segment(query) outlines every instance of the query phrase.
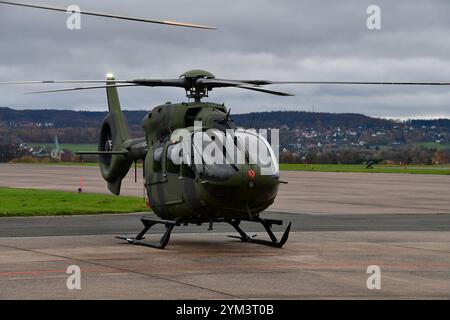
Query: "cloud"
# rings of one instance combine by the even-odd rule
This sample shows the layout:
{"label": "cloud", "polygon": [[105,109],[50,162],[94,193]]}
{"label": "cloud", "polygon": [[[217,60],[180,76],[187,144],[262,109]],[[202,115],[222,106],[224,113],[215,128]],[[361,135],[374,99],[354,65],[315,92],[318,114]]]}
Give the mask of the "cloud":
{"label": "cloud", "polygon": [[[376,1],[382,11],[382,30],[370,31],[366,28],[366,9],[374,1],[358,0],[336,1],[309,1],[287,0],[277,2],[268,0],[226,1],[213,0],[139,1],[59,1],[43,0],[38,3],[65,6],[76,3],[83,9],[146,17],[163,20],[168,19],[219,26],[218,31],[191,30],[89,17],[82,17],[82,30],[72,31],[65,28],[66,14],[0,5],[0,81],[28,79],[102,79],[108,71],[123,79],[146,78],[173,78],[190,69],[199,68],[208,70],[222,78],[255,78],[281,80],[450,81],[450,20],[448,16],[450,2],[442,0],[435,0],[431,3],[418,0]],[[236,113],[265,110],[310,110],[313,104],[316,110],[338,112],[356,112],[383,117],[450,117],[450,88],[410,87],[289,86],[282,89],[295,93],[296,97],[282,98],[234,89],[213,90],[210,101],[225,102]],[[105,93],[101,90],[47,95],[25,95],[21,93],[42,89],[42,86],[1,86],[0,91],[0,105],[18,108],[52,108],[104,110],[106,105]],[[148,108],[166,101],[178,102],[186,100],[183,90],[163,88],[120,89],[122,104],[127,109]]]}

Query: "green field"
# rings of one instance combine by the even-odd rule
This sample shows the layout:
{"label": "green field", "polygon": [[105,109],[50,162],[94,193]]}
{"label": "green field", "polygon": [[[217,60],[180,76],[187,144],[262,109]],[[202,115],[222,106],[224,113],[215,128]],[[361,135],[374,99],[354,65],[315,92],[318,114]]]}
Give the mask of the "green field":
{"label": "green field", "polygon": [[434,149],[441,150],[450,149],[450,145],[437,143],[435,142],[426,142],[417,144],[417,145],[424,147],[428,149]]}
{"label": "green field", "polygon": [[143,198],[93,194],[52,191],[22,189],[0,188],[0,217],[15,216],[39,216],[62,215],[75,215],[90,214],[113,213],[144,212],[149,210],[146,206]]}
{"label": "green field", "polygon": [[[81,151],[97,151],[98,145],[96,144],[63,144],[59,143],[60,149],[63,149],[68,150],[72,152]],[[27,144],[35,148],[39,147],[44,148],[54,148],[54,143],[29,143]]]}
{"label": "green field", "polygon": [[16,163],[23,163],[32,165],[36,165],[55,166],[86,166],[93,167],[91,166],[98,167],[100,163],[86,162],[81,163],[77,162],[29,162],[31,163],[25,162],[20,162],[14,162]]}
{"label": "green field", "polygon": [[375,173],[392,173],[415,174],[427,174],[450,175],[450,165],[445,165],[441,166],[437,165],[432,165],[428,166],[424,165],[412,165],[405,168],[403,167],[392,165],[374,165],[372,169],[366,169],[366,165],[358,165],[316,164],[280,164],[280,170],[293,171],[306,171],[329,172],[352,172]]}

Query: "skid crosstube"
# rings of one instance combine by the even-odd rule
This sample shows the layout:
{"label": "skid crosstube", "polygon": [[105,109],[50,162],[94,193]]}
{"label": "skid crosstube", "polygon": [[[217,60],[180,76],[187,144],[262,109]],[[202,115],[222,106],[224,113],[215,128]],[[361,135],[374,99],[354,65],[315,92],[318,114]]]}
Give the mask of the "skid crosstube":
{"label": "skid crosstube", "polygon": [[[244,242],[266,245],[278,248],[282,248],[285,243],[287,242],[291,227],[291,223],[290,222],[280,241],[278,240],[272,230],[272,225],[282,225],[284,221],[271,219],[265,219],[258,217],[251,220],[229,219],[214,222],[225,222],[233,226],[240,236],[228,236],[233,238],[237,238]],[[128,243],[138,245],[161,249],[164,249],[169,242],[171,233],[174,227],[181,224],[180,220],[163,220],[144,217],[140,219],[144,226],[141,232],[136,237],[124,237],[118,236],[116,238],[128,241]],[[241,221],[261,223],[270,237],[270,241],[266,240],[255,239],[247,234],[240,226]],[[159,243],[151,243],[144,240],[144,236],[152,226],[157,224],[164,224],[166,229]],[[187,221],[182,223],[186,225]]]}

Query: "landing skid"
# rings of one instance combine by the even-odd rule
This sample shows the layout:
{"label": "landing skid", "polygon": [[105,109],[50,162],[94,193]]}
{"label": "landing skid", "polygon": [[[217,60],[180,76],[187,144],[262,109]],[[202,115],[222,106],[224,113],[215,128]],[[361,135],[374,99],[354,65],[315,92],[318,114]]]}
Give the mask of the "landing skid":
{"label": "landing skid", "polygon": [[259,217],[252,220],[244,220],[251,222],[257,222],[261,223],[264,227],[270,238],[270,241],[258,239],[254,239],[254,237],[250,236],[244,231],[241,229],[240,224],[241,220],[229,220],[225,221],[235,228],[235,229],[241,236],[230,236],[228,237],[240,239],[242,242],[246,242],[259,244],[266,245],[278,248],[282,248],[285,243],[287,242],[291,226],[290,222],[279,242],[272,230],[272,224],[281,225],[284,223],[281,220],[265,219]]}
{"label": "landing skid", "polygon": [[[123,237],[119,236],[115,238],[122,239],[128,241],[128,243],[132,244],[145,246],[160,249],[164,249],[169,242],[171,233],[174,227],[179,224],[177,220],[169,221],[171,220],[163,220],[148,218],[145,217],[140,219],[144,226],[143,230],[135,237]],[[152,243],[145,241],[144,235],[150,228],[157,224],[164,224],[166,229],[166,230],[161,239],[159,243]]]}
{"label": "landing skid", "polygon": [[[235,219],[227,220],[221,220],[215,222],[225,222],[231,225],[241,236],[230,236],[228,237],[240,239],[242,242],[246,242],[271,246],[273,247],[280,248],[287,242],[291,227],[291,223],[290,222],[280,241],[278,240],[272,230],[272,225],[282,225],[283,223],[281,220],[265,219],[257,217],[252,220],[239,220]],[[171,233],[174,227],[181,224],[179,220],[163,220],[145,217],[140,219],[144,225],[144,227],[138,235],[134,237],[123,237],[119,236],[115,238],[125,240],[131,244],[140,245],[160,249],[164,249],[169,242]],[[264,227],[270,238],[270,240],[265,240],[255,239],[242,230],[240,226],[241,221],[244,221],[261,223]],[[152,227],[157,224],[161,224],[165,225],[166,230],[159,242],[160,243],[151,243],[144,240],[144,236],[149,230]]]}

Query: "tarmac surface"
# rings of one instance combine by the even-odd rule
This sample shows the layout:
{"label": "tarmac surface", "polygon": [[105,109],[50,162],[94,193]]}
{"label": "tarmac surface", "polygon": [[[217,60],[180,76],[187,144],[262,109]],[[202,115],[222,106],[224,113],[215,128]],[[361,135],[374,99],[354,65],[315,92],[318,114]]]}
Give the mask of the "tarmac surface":
{"label": "tarmac surface", "polygon": [[[19,238],[0,238],[0,299],[330,299],[429,298],[450,299],[450,237],[448,232],[294,232],[283,249],[243,243],[226,238],[226,234],[174,234],[171,242],[165,250],[154,249],[126,244],[109,236],[75,236]],[[81,268],[81,290],[68,290],[66,269],[73,264]],[[366,283],[368,278],[367,267],[377,265],[381,270],[381,290],[368,290]]]}
{"label": "tarmac surface", "polygon": [[[157,218],[154,214],[131,213],[129,214],[118,214],[75,216],[16,218],[11,217],[5,218],[0,218],[0,238],[11,237],[37,237],[60,236],[107,235],[130,235],[137,234],[141,228],[140,218],[144,216]],[[292,222],[291,232],[322,231],[357,231],[361,232],[370,231],[450,231],[450,214],[432,215],[428,214],[422,215],[417,214],[401,215],[326,215],[286,214],[288,213],[266,212],[260,217],[284,220],[285,224]],[[192,225],[175,228],[175,233],[205,233],[226,232],[230,234],[235,232],[232,227],[224,223],[215,223],[213,232],[209,232],[207,223],[201,226]],[[265,231],[261,225],[243,221],[241,225],[245,231],[254,232],[260,232]],[[161,234],[163,229],[155,226],[147,232]],[[286,227],[274,225],[273,230],[281,232]]]}
{"label": "tarmac surface", "polygon": [[[245,243],[226,237],[236,233],[228,225],[216,224],[214,231],[207,231],[207,225],[175,228],[168,246],[163,250],[131,245],[114,237],[115,235],[134,234],[141,229],[139,219],[143,214],[88,216],[19,218],[0,218],[0,299],[331,299],[450,298],[450,176],[423,175],[283,172],[281,177],[290,183],[282,187],[277,201],[263,216],[293,222],[293,227],[288,242],[282,249]],[[84,192],[108,192],[97,168],[24,165],[0,165],[0,186],[65,190],[76,191],[81,176],[84,181]],[[69,290],[66,284],[69,276],[66,272],[70,265],[78,265],[81,269],[81,290]],[[367,289],[368,268],[371,264],[381,268],[381,290]],[[142,188],[131,172],[123,186],[124,194],[142,196]],[[258,225],[243,224],[243,228],[251,234],[256,233],[259,239],[267,236]],[[148,234],[147,240],[156,242],[159,238],[155,231]],[[276,231],[283,231],[283,227],[273,226]]]}

